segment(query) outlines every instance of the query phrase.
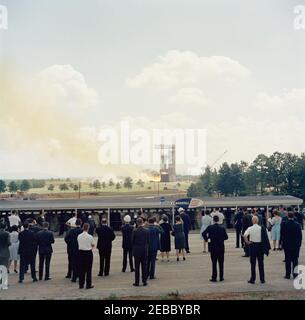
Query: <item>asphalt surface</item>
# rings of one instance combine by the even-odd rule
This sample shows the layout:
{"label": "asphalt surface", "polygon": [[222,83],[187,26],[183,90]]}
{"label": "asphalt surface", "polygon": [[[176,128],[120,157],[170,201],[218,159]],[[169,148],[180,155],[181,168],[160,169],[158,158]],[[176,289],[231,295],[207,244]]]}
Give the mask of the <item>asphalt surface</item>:
{"label": "asphalt surface", "polygon": [[[67,261],[66,246],[62,238],[57,238],[54,245],[54,251],[51,263],[51,281],[41,281],[33,283],[28,273],[23,284],[18,284],[18,274],[10,273],[9,278],[9,288],[0,292],[0,299],[11,299],[15,300],[24,299],[100,299],[120,297],[128,297],[132,299],[141,296],[152,296],[162,298],[171,293],[188,294],[222,294],[241,293],[246,293],[245,298],[258,292],[264,293],[270,293],[274,292],[276,297],[283,295],[287,298],[287,293],[291,292],[300,295],[300,299],[305,299],[305,290],[294,290],[293,280],[287,280],[283,278],[284,272],[284,255],[282,251],[271,251],[269,257],[265,257],[266,283],[261,285],[259,281],[254,285],[248,283],[250,275],[250,264],[248,258],[242,258],[243,250],[235,248],[235,233],[229,233],[229,239],[226,243],[224,282],[211,283],[209,280],[211,275],[211,261],[208,253],[202,253],[202,242],[199,237],[199,230],[195,233],[190,235],[190,244],[191,254],[187,255],[186,261],[176,261],[173,240],[170,262],[162,262],[160,256],[156,266],[156,280],[150,280],[147,287],[133,287],[134,275],[128,269],[126,273],[121,273],[122,259],[121,237],[117,236],[113,244],[110,273],[109,277],[98,277],[99,265],[99,258],[98,251],[94,248],[93,279],[94,289],[88,290],[79,290],[78,285],[65,278],[67,270]],[[300,255],[299,264],[305,264],[305,257],[304,240]]]}

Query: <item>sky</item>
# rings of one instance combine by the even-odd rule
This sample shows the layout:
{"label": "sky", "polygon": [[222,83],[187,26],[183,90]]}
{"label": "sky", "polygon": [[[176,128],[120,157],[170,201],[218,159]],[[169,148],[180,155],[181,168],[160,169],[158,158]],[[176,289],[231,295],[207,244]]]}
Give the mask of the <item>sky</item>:
{"label": "sky", "polygon": [[[122,121],[128,121],[132,130],[152,131],[156,129],[201,129],[206,131],[206,142],[200,145],[203,150],[199,167],[212,164],[227,150],[216,166],[225,161],[230,163],[243,160],[250,162],[260,153],[269,155],[276,151],[300,154],[305,150],[305,83],[304,79],[305,29],[296,29],[294,23],[296,18],[295,7],[302,4],[302,0],[275,0],[250,2],[241,0],[64,0],[0,0],[8,8],[8,29],[0,32],[0,178],[98,176],[136,175],[144,168],[157,168],[150,163],[139,165],[132,163],[106,164],[101,148],[105,146],[103,136],[105,129],[114,128],[119,132]],[[191,164],[178,165],[178,173],[190,173]]]}

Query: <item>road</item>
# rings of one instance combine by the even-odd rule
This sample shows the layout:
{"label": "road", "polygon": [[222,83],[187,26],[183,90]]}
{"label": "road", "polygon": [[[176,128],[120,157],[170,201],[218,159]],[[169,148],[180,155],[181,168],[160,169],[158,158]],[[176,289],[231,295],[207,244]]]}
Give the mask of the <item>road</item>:
{"label": "road", "polygon": [[38,200],[0,200],[0,210],[11,209],[46,209],[50,208],[54,209],[75,208],[87,208],[112,207],[133,207],[140,208],[141,206],[146,207],[172,206],[173,202],[177,199],[175,196],[166,196],[165,201],[160,205],[160,196],[152,196],[130,195],[126,196],[108,196],[92,199],[56,199],[52,200],[48,199]]}

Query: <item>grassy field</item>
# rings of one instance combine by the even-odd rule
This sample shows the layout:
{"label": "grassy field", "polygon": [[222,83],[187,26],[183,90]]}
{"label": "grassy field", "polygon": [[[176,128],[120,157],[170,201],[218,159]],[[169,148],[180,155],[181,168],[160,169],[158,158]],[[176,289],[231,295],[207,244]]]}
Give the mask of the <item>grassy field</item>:
{"label": "grassy field", "polygon": [[[89,185],[93,182],[86,181],[82,181],[72,180],[68,181],[62,180],[53,180],[51,181],[47,181],[45,187],[41,188],[32,188],[26,193],[31,194],[36,194],[40,195],[45,194],[71,193],[75,192],[77,195],[78,190],[73,191],[73,185],[78,185],[81,181],[81,193],[106,193],[104,194],[113,193],[128,193],[126,192],[144,193],[159,192],[161,193],[167,191],[181,192],[185,192],[190,184],[189,182],[169,183],[145,182],[143,186],[137,185],[135,182],[132,187],[133,188],[128,189],[123,187],[123,183],[119,189],[116,188],[116,182],[114,186],[111,186],[107,183],[105,188],[102,187],[97,189]],[[61,191],[59,186],[64,183],[69,186],[69,190]],[[55,186],[53,191],[47,190],[51,184]]]}

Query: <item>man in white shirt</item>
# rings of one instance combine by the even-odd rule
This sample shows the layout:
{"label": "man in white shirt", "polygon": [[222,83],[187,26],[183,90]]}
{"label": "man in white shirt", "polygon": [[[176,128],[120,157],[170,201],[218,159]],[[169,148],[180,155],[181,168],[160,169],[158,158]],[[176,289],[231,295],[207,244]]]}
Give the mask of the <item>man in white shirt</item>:
{"label": "man in white shirt", "polygon": [[256,279],[256,259],[258,262],[259,271],[260,279],[261,283],[265,283],[264,264],[264,255],[262,243],[262,228],[258,224],[259,220],[257,216],[253,216],[252,221],[253,225],[246,230],[243,236],[247,245],[249,245],[250,260],[251,268],[251,277],[248,283],[254,284]]}
{"label": "man in white shirt", "polygon": [[[223,214],[219,211],[219,208],[215,208],[215,212],[214,210],[211,214],[211,217],[214,218],[214,216],[218,216],[219,220],[218,224],[223,225],[223,222],[225,218]],[[213,219],[213,223],[214,225],[214,221]]]}
{"label": "man in white shirt", "polygon": [[67,226],[71,228],[75,228],[76,227],[77,213],[78,212],[76,212],[73,217],[69,219],[66,223]]}
{"label": "man in white shirt", "polygon": [[94,247],[94,239],[88,232],[90,225],[86,223],[83,226],[83,232],[79,235],[78,236],[77,241],[78,239],[79,257],[79,288],[82,289],[84,288],[85,280],[86,277],[86,289],[90,289],[94,287],[92,284],[92,274],[93,254],[92,250]]}
{"label": "man in white shirt", "polygon": [[21,220],[16,211],[12,211],[12,212],[8,219],[9,219],[9,227],[12,228],[14,226],[18,226],[18,228],[21,224]]}

